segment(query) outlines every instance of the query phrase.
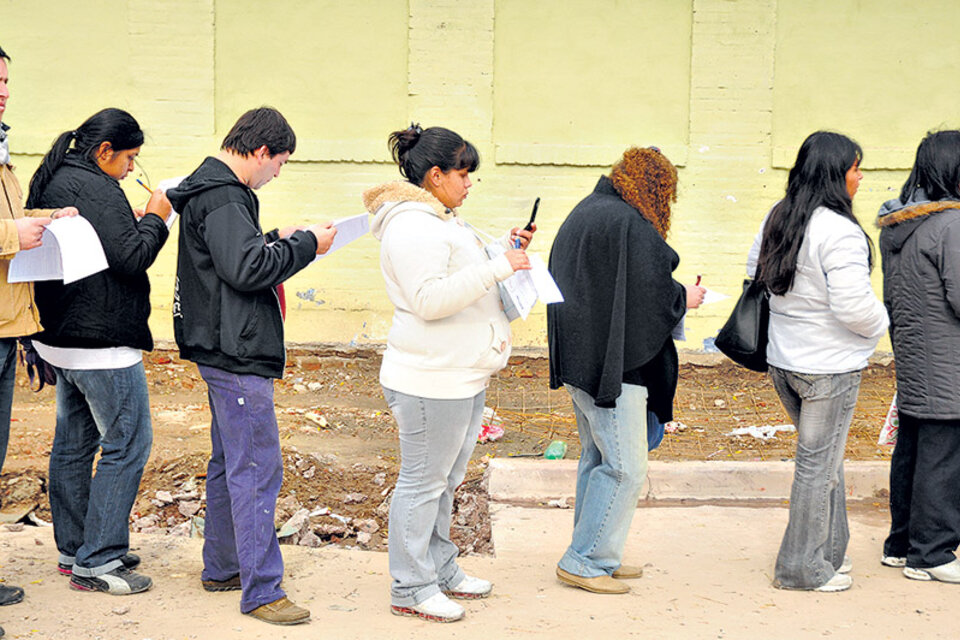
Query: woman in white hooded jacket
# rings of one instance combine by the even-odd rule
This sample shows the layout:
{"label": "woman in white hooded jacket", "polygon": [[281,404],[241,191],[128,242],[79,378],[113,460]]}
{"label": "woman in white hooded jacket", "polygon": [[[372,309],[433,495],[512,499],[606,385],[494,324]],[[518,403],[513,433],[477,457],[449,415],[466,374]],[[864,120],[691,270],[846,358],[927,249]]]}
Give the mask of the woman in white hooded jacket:
{"label": "woman in white hooded jacket", "polygon": [[395,308],[380,374],[384,395],[398,425],[401,449],[401,467],[392,500],[389,523],[389,561],[392,578],[391,609],[393,613],[446,622],[463,618],[464,609],[448,598],[474,599],[488,596],[492,583],[464,574],[455,561],[459,552],[449,535],[454,490],[462,481],[480,429],[486,388],[491,376],[505,366],[510,353],[510,329],[495,285],[521,269],[530,269],[524,249],[511,248],[516,240],[525,249],[533,232],[515,229],[502,241],[504,252],[489,259],[482,240],[457,213],[471,185],[468,174],[478,168],[479,155],[474,147],[453,131],[437,127],[422,130],[417,124],[390,135],[392,155],[406,181],[390,182],[365,191],[364,204],[374,216],[370,231],[381,241],[381,267],[388,295]]}

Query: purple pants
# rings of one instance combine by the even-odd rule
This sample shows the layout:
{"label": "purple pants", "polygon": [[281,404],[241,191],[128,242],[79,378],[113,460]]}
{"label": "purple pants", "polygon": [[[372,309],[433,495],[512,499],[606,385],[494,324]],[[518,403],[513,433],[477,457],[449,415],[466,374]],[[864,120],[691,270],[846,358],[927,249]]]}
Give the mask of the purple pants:
{"label": "purple pants", "polygon": [[206,506],[203,580],[227,580],[239,574],[242,586],[241,611],[247,613],[286,595],[280,586],[283,574],[283,563],[274,523],[276,502],[281,486],[283,470],[273,396],[273,380],[259,376],[235,374],[199,364],[199,371],[206,383],[212,417],[211,426],[212,453],[208,467],[206,485]]}

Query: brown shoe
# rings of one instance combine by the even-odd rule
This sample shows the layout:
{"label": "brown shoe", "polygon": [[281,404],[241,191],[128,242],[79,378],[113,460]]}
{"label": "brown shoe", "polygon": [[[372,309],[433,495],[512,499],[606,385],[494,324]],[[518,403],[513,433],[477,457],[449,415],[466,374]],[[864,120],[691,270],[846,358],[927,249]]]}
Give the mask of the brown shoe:
{"label": "brown shoe", "polygon": [[638,566],[628,565],[622,565],[611,574],[613,578],[622,580],[625,579],[637,579],[642,577],[643,573],[643,568]]}
{"label": "brown shoe", "polygon": [[558,567],[556,571],[556,575],[560,581],[568,585],[580,588],[594,593],[603,594],[623,594],[631,591],[629,586],[607,575],[595,577],[584,577],[567,572]]}
{"label": "brown shoe", "polygon": [[283,625],[291,625],[305,623],[310,620],[310,611],[296,605],[285,597],[283,597],[275,601],[261,606],[251,611],[246,614],[258,619],[272,624]]}
{"label": "brown shoe", "polygon": [[237,575],[224,581],[210,580],[201,580],[203,588],[209,592],[223,592],[240,590],[242,587],[240,577],[241,576]]}

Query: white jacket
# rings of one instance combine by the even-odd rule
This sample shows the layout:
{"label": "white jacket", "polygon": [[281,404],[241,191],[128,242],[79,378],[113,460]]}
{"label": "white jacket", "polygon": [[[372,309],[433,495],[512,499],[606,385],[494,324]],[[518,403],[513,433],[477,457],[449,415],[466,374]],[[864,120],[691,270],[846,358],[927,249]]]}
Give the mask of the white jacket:
{"label": "white jacket", "polygon": [[503,311],[496,283],[511,276],[513,271],[506,257],[488,258],[478,237],[454,212],[450,212],[428,192],[408,182],[392,182],[365,191],[363,198],[367,209],[374,214],[370,232],[381,241],[381,268],[388,296],[395,309],[380,373],[380,382],[384,387],[410,395],[438,399],[460,399],[474,397],[487,386],[490,376],[505,366],[511,350],[509,323]]}
{"label": "white jacket", "polygon": [[[790,371],[813,374],[844,373],[864,368],[889,324],[886,308],[874,293],[870,283],[867,246],[863,231],[850,220],[825,207],[819,207],[813,212],[801,244],[793,286],[784,296],[774,295],[770,298],[769,342],[767,349],[768,364]],[[747,271],[750,276],[755,274],[767,213],[748,256]]]}

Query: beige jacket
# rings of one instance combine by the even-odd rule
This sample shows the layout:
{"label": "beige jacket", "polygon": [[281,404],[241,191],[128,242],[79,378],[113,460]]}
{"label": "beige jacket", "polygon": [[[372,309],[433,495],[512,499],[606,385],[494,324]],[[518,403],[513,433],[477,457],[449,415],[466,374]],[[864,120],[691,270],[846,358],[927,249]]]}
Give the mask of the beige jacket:
{"label": "beige jacket", "polygon": [[46,209],[23,210],[23,193],[10,165],[0,165],[0,338],[18,337],[32,334],[41,330],[38,312],[33,302],[33,283],[21,283],[11,284],[7,282],[9,262],[20,249],[18,234],[14,220],[25,216],[42,217],[51,215],[54,210]]}

